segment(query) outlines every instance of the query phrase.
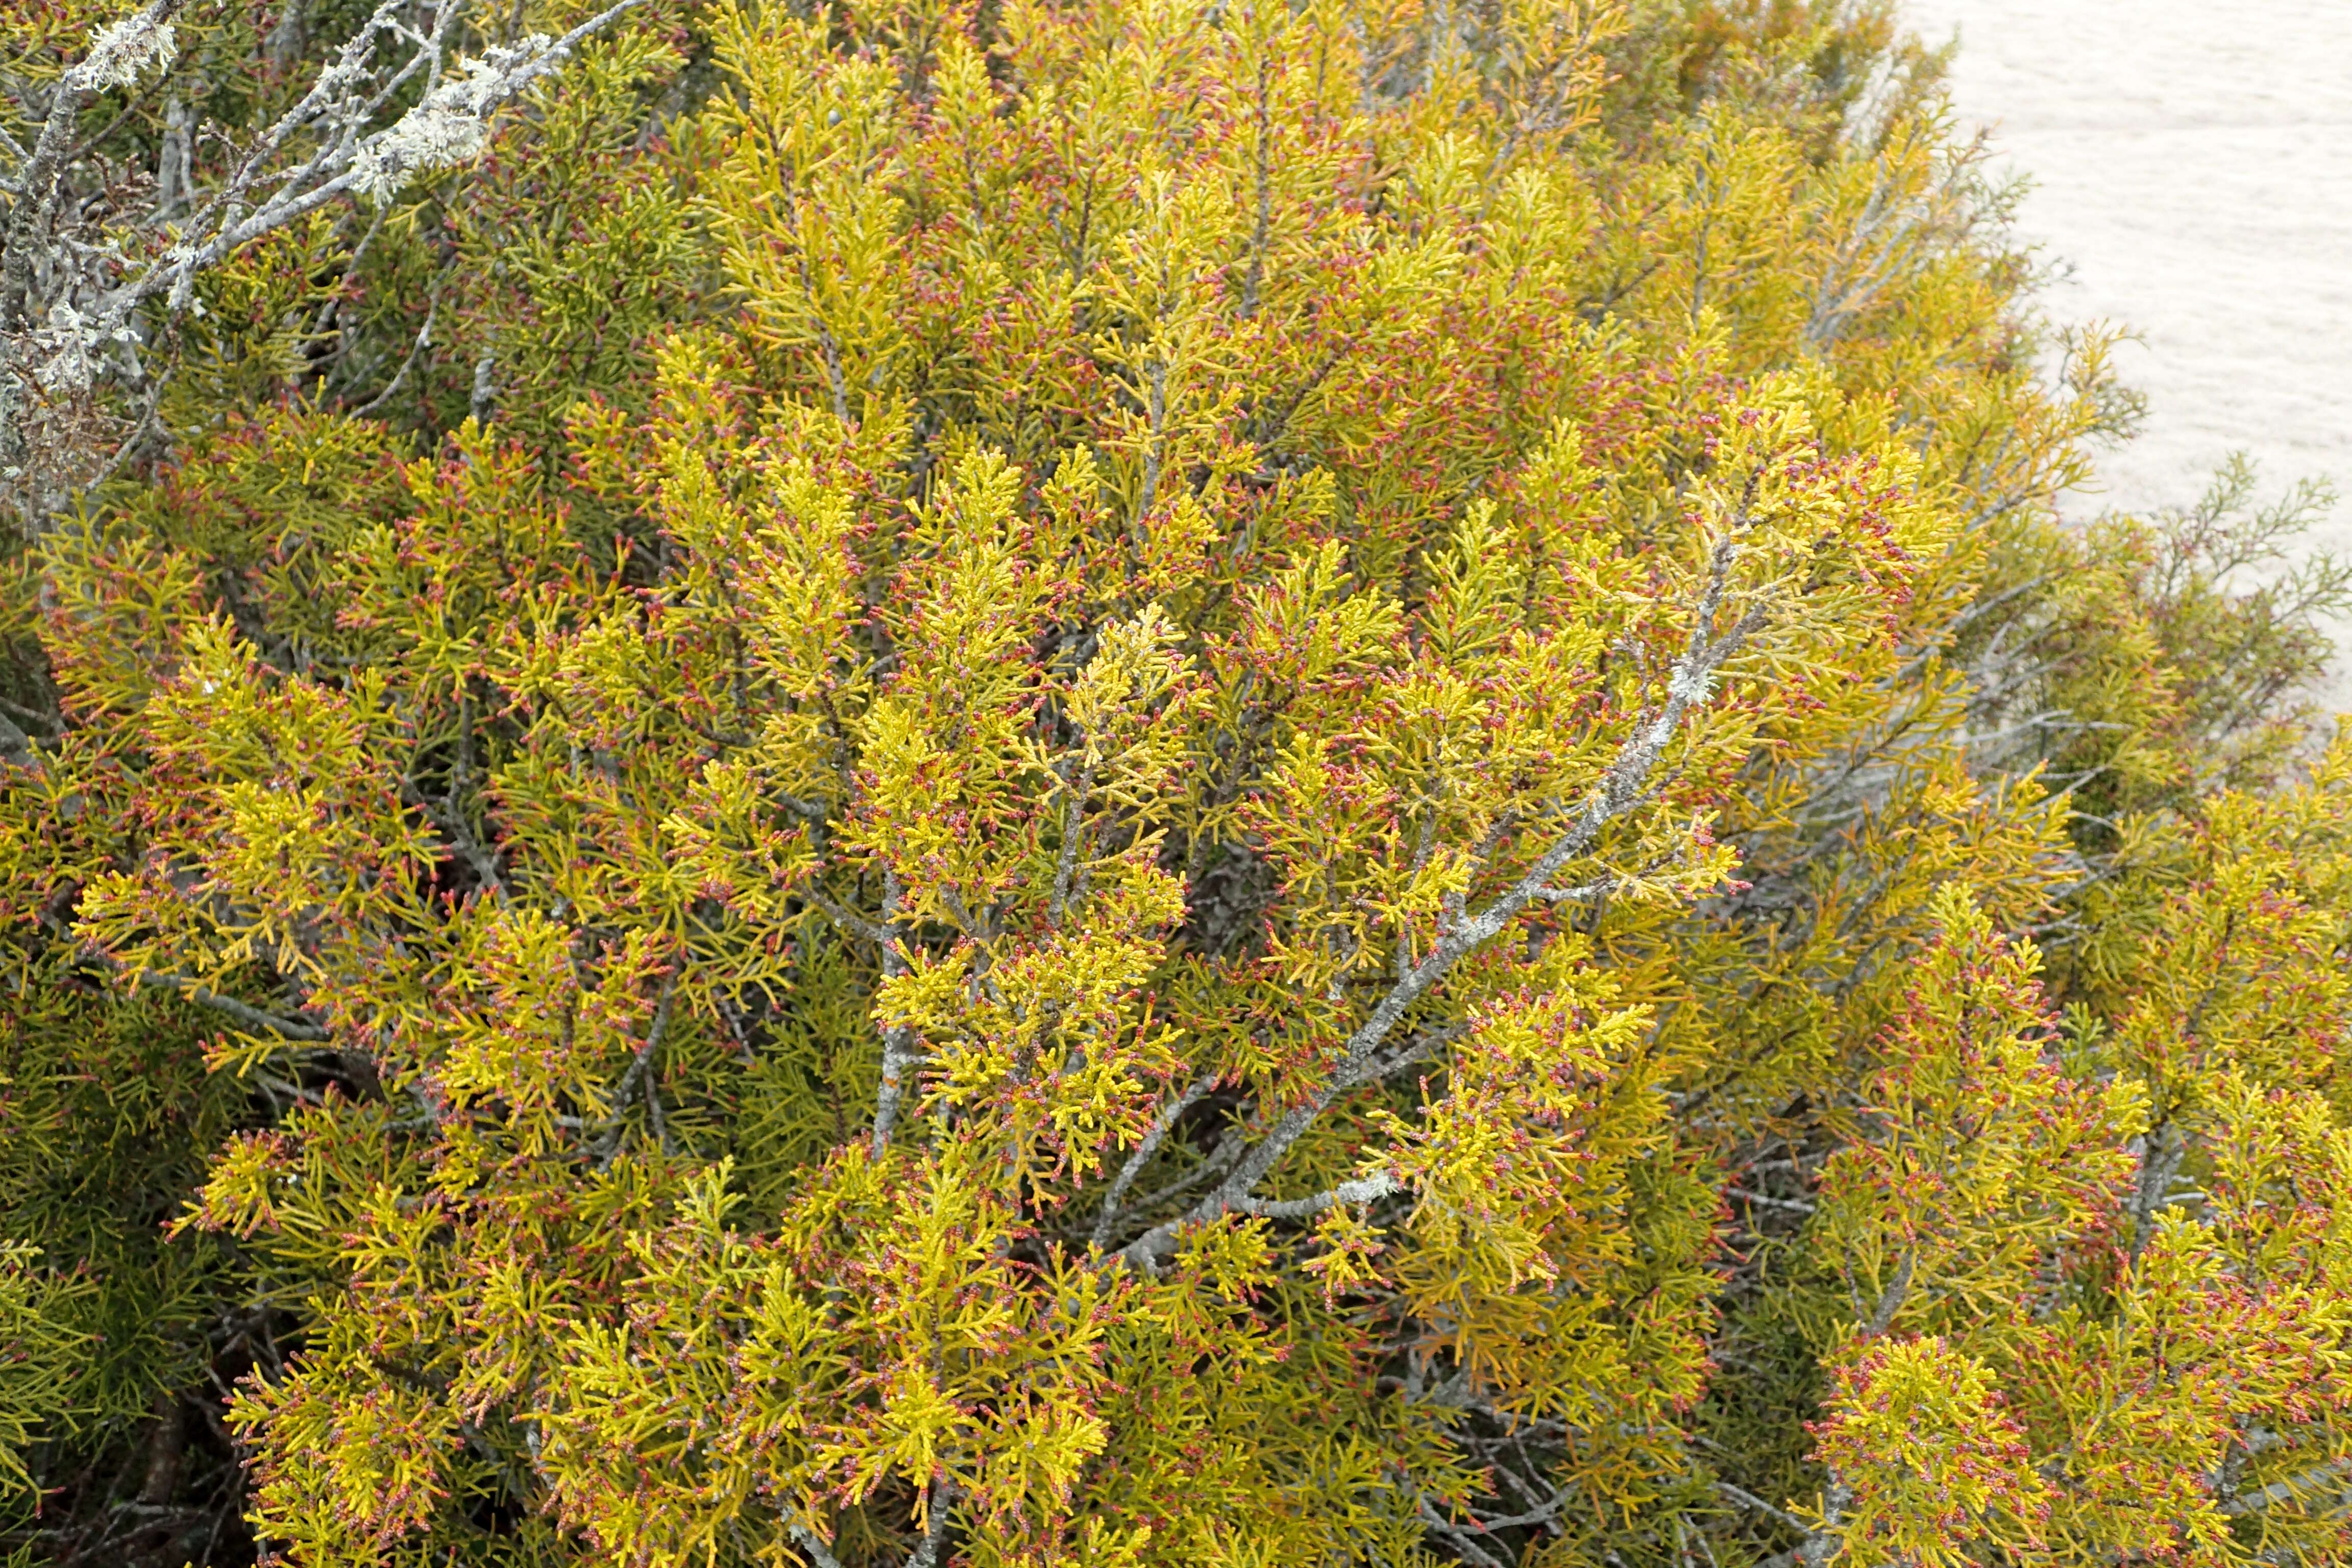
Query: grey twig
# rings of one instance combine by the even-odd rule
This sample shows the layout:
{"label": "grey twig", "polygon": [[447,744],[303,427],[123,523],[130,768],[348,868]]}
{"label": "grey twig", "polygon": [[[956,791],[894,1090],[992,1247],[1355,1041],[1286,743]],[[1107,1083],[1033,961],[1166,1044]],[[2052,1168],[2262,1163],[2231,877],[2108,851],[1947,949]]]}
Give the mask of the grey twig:
{"label": "grey twig", "polygon": [[623,1113],[641,1084],[646,1084],[658,1136],[667,1143],[666,1130],[661,1127],[659,1109],[647,1078],[669,1022],[679,972],[675,969],[666,980],[646,1038],[615,1089],[609,1124],[595,1153],[595,1167],[601,1171],[608,1168],[617,1155],[625,1128]]}
{"label": "grey twig", "polygon": [[234,1019],[254,1032],[272,1034],[291,1040],[323,1043],[332,1037],[325,1028],[306,1020],[289,1019],[216,992],[197,982],[166,972],[148,971],[141,976],[143,982],[173,990],[188,1000]]}
{"label": "grey twig", "polygon": [[[877,1156],[887,1150],[898,1116],[906,1080],[917,1059],[912,1029],[905,1026],[896,1026],[884,1030],[882,1070],[872,1131],[872,1150]],[[881,947],[884,977],[895,978],[904,974],[908,968],[896,927],[902,901],[901,887],[896,870],[886,870],[882,920],[875,931]]]}
{"label": "grey twig", "polygon": [[814,1529],[803,1523],[794,1523],[787,1527],[787,1533],[794,1544],[809,1556],[816,1568],[843,1568],[827,1543]]}

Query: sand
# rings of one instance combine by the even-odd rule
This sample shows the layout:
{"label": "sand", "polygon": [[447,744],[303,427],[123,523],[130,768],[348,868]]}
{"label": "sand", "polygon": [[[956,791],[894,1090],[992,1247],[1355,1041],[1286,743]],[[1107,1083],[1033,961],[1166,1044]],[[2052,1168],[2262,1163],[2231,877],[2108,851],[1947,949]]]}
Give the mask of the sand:
{"label": "sand", "polygon": [[1991,126],[2001,158],[2036,183],[2021,209],[2021,230],[2074,269],[2048,298],[2060,317],[2119,321],[2142,336],[2118,358],[2127,379],[2149,395],[2150,414],[2139,441],[2104,458],[2102,493],[2073,498],[2078,511],[2187,503],[2226,453],[2242,448],[2260,463],[2267,488],[2306,475],[2330,475],[2348,495],[2314,542],[2352,554],[2352,0],[1908,0],[1913,26],[1933,41],[1960,37],[1952,89],[1963,121]]}

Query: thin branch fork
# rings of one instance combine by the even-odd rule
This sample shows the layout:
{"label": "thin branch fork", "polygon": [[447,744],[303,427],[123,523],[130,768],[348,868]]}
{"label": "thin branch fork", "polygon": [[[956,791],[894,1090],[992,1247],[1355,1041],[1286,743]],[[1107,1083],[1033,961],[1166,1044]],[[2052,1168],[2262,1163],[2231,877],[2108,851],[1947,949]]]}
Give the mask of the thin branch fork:
{"label": "thin branch fork", "polygon": [[[943,1477],[933,1480],[924,1490],[925,1530],[922,1538],[906,1558],[901,1568],[935,1568],[950,1524],[960,1488]],[[830,1543],[811,1525],[802,1521],[786,1526],[786,1533],[795,1547],[808,1556],[814,1568],[843,1568]]]}
{"label": "thin branch fork", "polygon": [[[1391,1033],[1423,995],[1472,952],[1498,934],[1545,891],[1571,859],[1590,847],[1608,826],[1641,803],[1652,774],[1693,705],[1706,701],[1716,674],[1763,621],[1761,609],[1751,609],[1720,635],[1715,631],[1738,551],[1737,534],[1727,534],[1713,549],[1707,577],[1685,648],[1671,672],[1664,702],[1634,730],[1564,832],[1512,887],[1477,913],[1448,920],[1433,949],[1399,978],[1349,1041],[1340,1063],[1310,1099],[1286,1114],[1223,1183],[1181,1215],[1153,1227],[1116,1255],[1131,1268],[1150,1270],[1171,1249],[1181,1230],[1229,1212],[1246,1212],[1260,1182],[1343,1091],[1360,1082]],[[1294,1200],[1306,1215],[1345,1200],[1338,1188],[1319,1198]],[[1394,1179],[1382,1173],[1360,1178],[1366,1189]]]}
{"label": "thin branch fork", "polygon": [[608,1168],[616,1157],[625,1129],[622,1117],[630,1101],[643,1084],[658,1137],[667,1144],[667,1131],[662,1126],[659,1101],[648,1078],[654,1058],[657,1054],[670,1020],[679,971],[674,969],[665,982],[646,1038],[615,1089],[610,1123],[596,1149],[595,1164],[599,1171]]}
{"label": "thin branch fork", "polygon": [[[1133,1213],[1145,1213],[1233,1164],[1245,1152],[1249,1131],[1230,1129],[1214,1151],[1183,1175],[1127,1207],[1124,1199],[1138,1176],[1161,1147],[1175,1121],[1218,1082],[1217,1072],[1212,1068],[1160,1112],[1114,1182],[1088,1242],[1097,1250],[1106,1247],[1120,1222]],[[1344,1183],[1328,1191],[1303,1199],[1271,1201],[1251,1198],[1235,1203],[1235,1211],[1275,1219],[1307,1219],[1336,1205],[1371,1202],[1404,1189],[1391,1173],[1383,1172]],[[1338,1093],[1375,1081],[1426,1058],[1466,1031],[1467,1024],[1458,1022],[1428,1031],[1390,1055],[1371,1062],[1333,1087]]]}
{"label": "thin branch fork", "polygon": [[1160,1147],[1178,1119],[1209,1092],[1218,1079],[1213,1068],[1204,1072],[1164,1107],[1155,1118],[1138,1146],[1118,1173],[1104,1200],[1090,1242],[1098,1248],[1105,1245],[1120,1212],[1120,1205],[1138,1177]]}
{"label": "thin branch fork", "polygon": [[1808,1529],[1804,1521],[1755,1494],[1727,1481],[1717,1479],[1710,1483],[1714,1489],[1736,1504],[1765,1514],[1790,1528],[1802,1531]]}

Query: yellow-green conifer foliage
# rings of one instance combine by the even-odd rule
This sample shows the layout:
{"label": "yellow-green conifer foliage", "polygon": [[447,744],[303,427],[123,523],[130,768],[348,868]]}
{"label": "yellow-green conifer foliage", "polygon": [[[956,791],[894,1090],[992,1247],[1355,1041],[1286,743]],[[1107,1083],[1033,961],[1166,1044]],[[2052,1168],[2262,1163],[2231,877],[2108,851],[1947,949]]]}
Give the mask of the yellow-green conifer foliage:
{"label": "yellow-green conifer foliage", "polygon": [[[2294,515],[2118,522],[2086,544],[2049,510],[2121,409],[2093,337],[2049,386],[1990,192],[1881,11],[1412,0],[714,5],[587,44],[476,165],[251,249],[208,273],[182,387],[156,403],[176,448],[29,541],[12,611],[21,710],[0,822],[13,956],[10,1131],[44,1122],[48,1163],[137,1173],[136,1245],[83,1243],[12,1174],[4,1438],[16,1451],[89,1428],[168,1450],[192,1408],[241,1447],[251,1540],[291,1563],[947,1564],[2325,1563],[2345,1550],[2347,1102],[2341,1084],[2350,751],[2294,779],[2311,616],[2343,584],[2246,599],[2225,574]],[[148,1052],[181,1098],[136,1152],[77,1152],[72,1130],[137,1116],[58,1086]],[[91,1296],[173,1303],[103,1396],[70,1371]],[[2198,649],[2226,632],[2259,669],[2220,668]]]}

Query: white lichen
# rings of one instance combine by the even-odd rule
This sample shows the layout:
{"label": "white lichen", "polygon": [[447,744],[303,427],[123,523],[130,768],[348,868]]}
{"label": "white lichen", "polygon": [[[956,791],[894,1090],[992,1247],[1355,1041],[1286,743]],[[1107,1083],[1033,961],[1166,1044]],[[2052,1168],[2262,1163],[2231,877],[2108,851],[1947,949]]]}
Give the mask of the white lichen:
{"label": "white lichen", "polygon": [[36,347],[42,356],[34,372],[37,382],[50,396],[77,395],[88,389],[93,378],[92,352],[100,337],[90,321],[68,302],[58,301],[51,307],[46,327],[33,333]]}
{"label": "white lichen", "polygon": [[132,85],[148,68],[167,68],[176,57],[175,24],[168,20],[158,20],[162,8],[152,3],[93,34],[88,55],[73,71],[73,85],[87,92]]}
{"label": "white lichen", "polygon": [[532,78],[553,47],[546,34],[534,34],[510,47],[493,47],[483,58],[461,60],[458,73],[436,87],[395,123],[364,142],[354,154],[352,185],[357,191],[380,201],[394,195],[418,174],[457,166],[478,156],[488,141],[490,114]]}

